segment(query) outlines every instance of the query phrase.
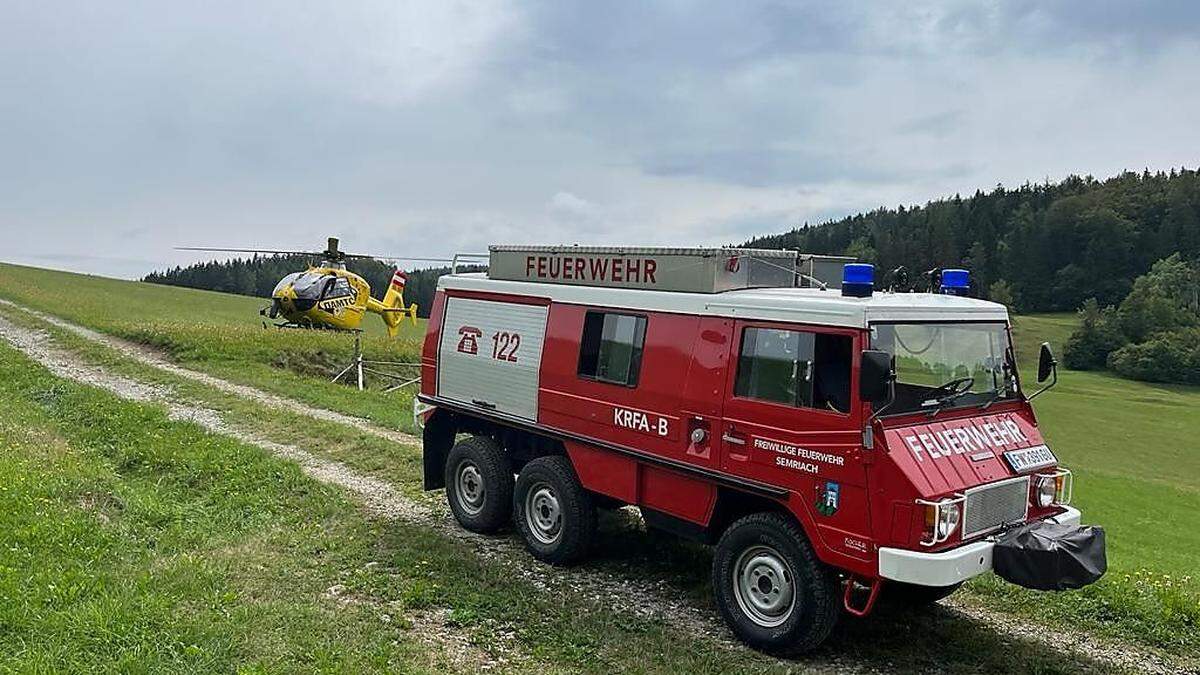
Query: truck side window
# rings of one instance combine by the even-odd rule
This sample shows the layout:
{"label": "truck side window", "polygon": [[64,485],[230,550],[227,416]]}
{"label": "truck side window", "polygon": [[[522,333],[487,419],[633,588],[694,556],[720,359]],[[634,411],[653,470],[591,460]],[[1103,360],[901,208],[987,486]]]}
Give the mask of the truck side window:
{"label": "truck side window", "polygon": [[647,321],[645,317],[614,313],[590,311],[585,316],[582,337],[578,373],[580,377],[627,386],[636,386],[640,368]]}
{"label": "truck side window", "polygon": [[743,333],[735,383],[735,396],[791,405],[845,413],[849,411],[851,340],[845,336],[799,331],[749,327]]}

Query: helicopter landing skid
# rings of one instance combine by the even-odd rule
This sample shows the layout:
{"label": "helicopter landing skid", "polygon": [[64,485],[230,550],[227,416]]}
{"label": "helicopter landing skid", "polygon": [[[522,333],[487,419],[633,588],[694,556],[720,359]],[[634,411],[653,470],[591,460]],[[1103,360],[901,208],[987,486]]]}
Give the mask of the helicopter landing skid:
{"label": "helicopter landing skid", "polygon": [[[361,329],[344,329],[327,326],[323,326],[316,324],[303,324],[287,321],[276,323],[271,323],[270,326],[281,329],[292,329],[322,331],[342,333],[355,332],[361,332]],[[269,327],[267,321],[263,321],[262,325],[265,330]]]}
{"label": "helicopter landing skid", "polygon": [[[384,388],[383,392],[388,393],[420,382],[419,363],[413,363],[364,359],[361,347],[361,330],[341,332],[355,332],[353,361],[332,378],[331,382],[336,383],[349,373],[354,372],[356,376],[358,390],[362,392],[365,388],[365,373],[392,379],[393,383]],[[383,370],[379,368],[395,369],[400,368],[418,369],[415,378],[412,373],[404,374]]]}

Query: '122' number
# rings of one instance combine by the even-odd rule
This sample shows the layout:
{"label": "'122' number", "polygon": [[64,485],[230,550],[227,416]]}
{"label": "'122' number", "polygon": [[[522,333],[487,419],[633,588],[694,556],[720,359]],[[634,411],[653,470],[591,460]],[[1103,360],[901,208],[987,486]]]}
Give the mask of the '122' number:
{"label": "'122' number", "polygon": [[492,338],[493,344],[492,358],[497,360],[513,362],[517,361],[516,353],[520,345],[520,334],[505,332],[501,331],[493,334]]}

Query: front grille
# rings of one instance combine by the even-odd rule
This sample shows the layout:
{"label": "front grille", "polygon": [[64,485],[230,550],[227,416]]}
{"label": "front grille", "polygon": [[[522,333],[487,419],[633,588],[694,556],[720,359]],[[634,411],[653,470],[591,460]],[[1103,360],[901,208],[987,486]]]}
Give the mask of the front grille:
{"label": "front grille", "polygon": [[1026,518],[1029,496],[1029,477],[1019,477],[969,489],[964,492],[963,521],[962,535],[964,539],[993,530],[1003,525],[1022,521]]}

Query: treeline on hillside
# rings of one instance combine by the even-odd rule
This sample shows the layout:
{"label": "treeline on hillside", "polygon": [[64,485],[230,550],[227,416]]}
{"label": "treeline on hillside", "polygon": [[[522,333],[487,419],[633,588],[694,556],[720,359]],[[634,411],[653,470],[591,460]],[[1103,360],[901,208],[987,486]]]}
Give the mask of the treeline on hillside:
{"label": "treeline on hillside", "polygon": [[1102,307],[1119,304],[1131,290],[1135,278],[1146,273],[1154,262],[1178,253],[1187,261],[1200,258],[1200,177],[1196,170],[1172,170],[1168,172],[1128,172],[1106,180],[1072,176],[1058,183],[1026,184],[1014,190],[999,186],[990,192],[939,200],[915,207],[883,208],[866,213],[750,240],[747,247],[790,248],[812,253],[853,255],[886,271],[903,265],[913,274],[937,267],[963,266],[972,272],[975,295],[1012,304],[1020,311],[1074,311],[1091,297]]}
{"label": "treeline on hillside", "polygon": [[[210,290],[265,298],[269,298],[279,280],[287,274],[305,269],[315,260],[309,255],[273,255],[223,261],[204,262],[146,275],[142,280],[146,282]],[[405,294],[405,302],[417,302],[419,316],[427,317],[436,286],[436,278],[448,272],[448,267],[409,271]],[[377,260],[369,259],[352,259],[347,262],[347,269],[361,276],[369,283],[373,296],[381,300],[395,268]]]}

